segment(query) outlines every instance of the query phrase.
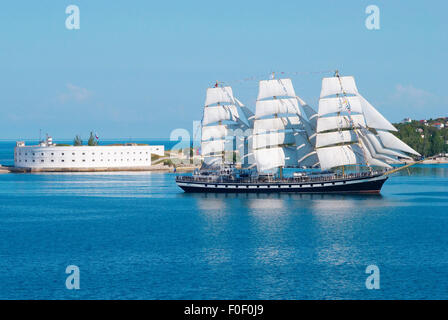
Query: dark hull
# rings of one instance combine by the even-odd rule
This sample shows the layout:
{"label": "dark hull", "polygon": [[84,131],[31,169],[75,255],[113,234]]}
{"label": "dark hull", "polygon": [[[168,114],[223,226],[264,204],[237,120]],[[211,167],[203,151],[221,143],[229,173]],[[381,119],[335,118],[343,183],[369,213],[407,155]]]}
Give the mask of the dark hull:
{"label": "dark hull", "polygon": [[207,182],[209,183],[190,181],[186,182],[182,181],[177,181],[178,186],[186,192],[199,193],[209,192],[210,193],[298,193],[371,193],[375,194],[379,193],[384,183],[389,177],[381,175],[372,177],[330,181],[332,182],[325,182],[277,183],[276,182],[249,184],[251,183],[217,183]]}

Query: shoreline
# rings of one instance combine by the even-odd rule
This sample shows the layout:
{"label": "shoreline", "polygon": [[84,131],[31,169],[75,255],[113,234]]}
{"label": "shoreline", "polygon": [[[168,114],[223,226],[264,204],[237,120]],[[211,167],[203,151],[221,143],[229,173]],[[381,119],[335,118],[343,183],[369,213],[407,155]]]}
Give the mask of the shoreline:
{"label": "shoreline", "polygon": [[[112,168],[32,168],[20,168],[12,166],[2,166],[0,163],[0,174],[17,173],[68,173],[103,172],[154,172],[175,173],[173,172],[185,173],[195,171],[193,170],[200,167],[196,166],[186,166],[176,167],[176,171],[171,167],[163,165],[155,165],[147,167],[134,167]],[[448,158],[437,158],[435,159],[431,159],[425,160],[417,165],[421,165],[448,164]],[[408,161],[403,162],[404,165],[412,163]]]}
{"label": "shoreline", "polygon": [[[162,165],[157,165],[145,167],[134,167],[112,168],[31,168],[21,168],[12,166],[8,167],[2,166],[0,164],[0,174],[13,173],[70,173],[93,172],[160,172],[173,173],[175,168]],[[191,172],[197,167],[184,166],[186,167],[177,167],[175,172]]]}
{"label": "shoreline", "polygon": [[[448,157],[436,157],[438,158],[427,159],[421,162],[420,164],[448,164]],[[405,161],[404,164],[409,164],[413,162],[407,161]]]}

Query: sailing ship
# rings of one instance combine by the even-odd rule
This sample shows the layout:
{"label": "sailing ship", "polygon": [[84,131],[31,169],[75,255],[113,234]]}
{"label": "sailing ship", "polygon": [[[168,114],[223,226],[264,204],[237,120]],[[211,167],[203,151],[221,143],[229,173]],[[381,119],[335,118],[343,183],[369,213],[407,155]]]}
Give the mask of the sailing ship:
{"label": "sailing ship", "polygon": [[390,174],[410,165],[393,168],[390,164],[398,164],[404,161],[412,161],[412,155],[420,158],[420,154],[407,145],[393,134],[397,129],[359,93],[353,76],[342,76],[336,71],[334,76],[323,78],[318,108],[317,112],[295,93],[291,78],[275,79],[274,73],[270,80],[259,81],[259,90],[254,113],[235,97],[231,87],[216,83],[213,88],[208,88],[203,112],[201,136],[201,153],[204,159],[201,167],[191,175],[176,176],[176,184],[186,192],[283,192],[306,193],[379,193]]}

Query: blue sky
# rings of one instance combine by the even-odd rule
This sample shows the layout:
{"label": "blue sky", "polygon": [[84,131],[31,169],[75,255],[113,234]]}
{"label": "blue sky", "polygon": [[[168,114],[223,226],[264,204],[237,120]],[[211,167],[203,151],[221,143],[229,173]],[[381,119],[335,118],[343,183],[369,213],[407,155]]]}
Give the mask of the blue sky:
{"label": "blue sky", "polygon": [[[257,81],[235,81],[253,76],[268,78],[270,71],[302,72],[292,78],[297,93],[317,109],[321,78],[330,75],[316,72],[339,69],[342,74],[355,76],[360,92],[391,121],[398,121],[405,117],[426,118],[448,115],[448,94],[446,88],[448,39],[447,1],[393,1],[389,0],[321,1],[104,1],[97,0],[45,1],[18,1],[3,3],[0,12],[0,139],[37,138],[40,129],[60,139],[72,138],[76,134],[87,136],[90,130],[97,131],[101,138],[168,138],[174,128],[191,128],[193,120],[200,120],[206,88],[216,80],[224,81],[233,86],[235,94],[246,104],[253,108],[257,92]],[[68,31],[65,26],[65,8],[71,4],[79,5],[81,15],[81,29]],[[369,30],[365,27],[366,7],[372,3],[380,8],[380,30]]]}

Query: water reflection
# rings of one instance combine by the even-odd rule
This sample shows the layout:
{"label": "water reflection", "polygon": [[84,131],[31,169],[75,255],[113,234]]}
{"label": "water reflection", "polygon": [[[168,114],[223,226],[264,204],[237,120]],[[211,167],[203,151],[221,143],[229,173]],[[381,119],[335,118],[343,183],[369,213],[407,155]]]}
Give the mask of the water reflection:
{"label": "water reflection", "polygon": [[421,165],[416,165],[398,172],[394,175],[399,176],[436,176],[440,178],[447,178],[448,176],[448,164],[439,164],[425,165],[419,164]]}
{"label": "water reflection", "polygon": [[195,198],[197,204],[197,208],[202,212],[208,214],[212,214],[218,212],[222,212],[226,207],[226,197],[221,197],[216,194],[211,193],[209,194],[204,194],[200,197],[194,197],[194,200]]}

